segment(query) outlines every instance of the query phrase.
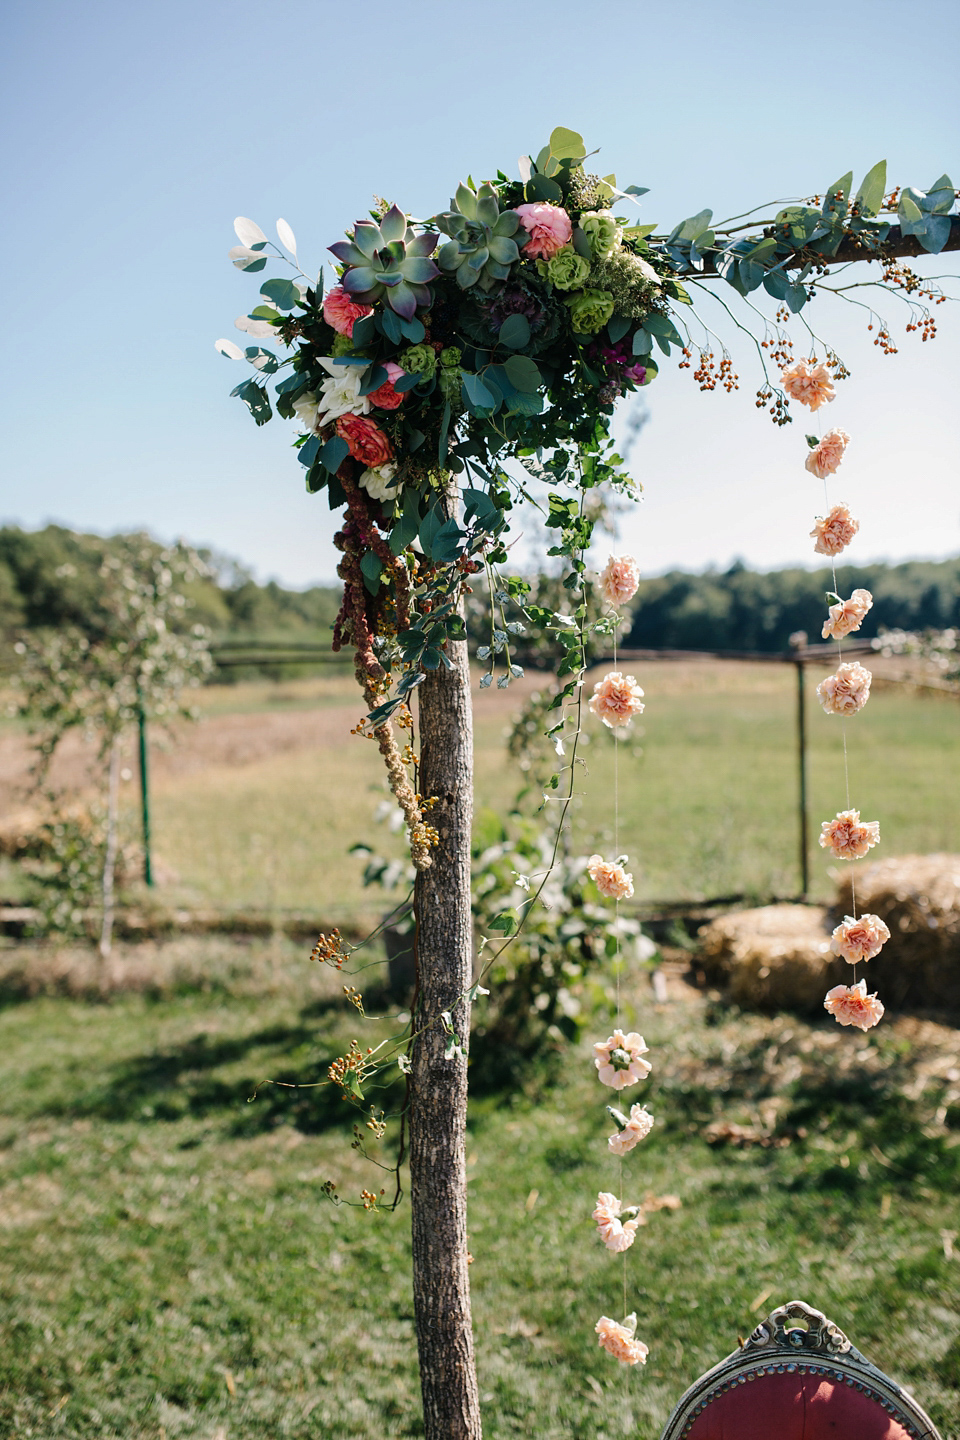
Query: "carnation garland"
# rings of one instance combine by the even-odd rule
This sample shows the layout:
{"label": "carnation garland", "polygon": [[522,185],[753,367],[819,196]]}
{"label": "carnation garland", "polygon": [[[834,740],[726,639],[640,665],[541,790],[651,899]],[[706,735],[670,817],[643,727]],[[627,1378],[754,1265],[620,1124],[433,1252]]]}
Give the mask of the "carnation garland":
{"label": "carnation garland", "polygon": [[[838,594],[835,559],[853,540],[861,527],[844,502],[830,503],[827,478],[838,472],[851,437],[837,427],[820,436],[807,435],[809,451],[804,468],[823,482],[826,515],[817,518],[811,535],[816,553],[829,556],[833,564],[833,591],[827,594],[828,612],[822,631],[823,638],[837,641],[837,670],[817,686],[818,699],[825,714],[841,716],[847,809],[821,824],[820,845],[840,860],[856,862],[881,842],[879,821],[861,822],[859,810],[851,808],[846,722],[869,702],[872,673],[856,661],[844,662],[842,640],[859,629],[874,600],[869,591],[857,588],[846,601]],[[853,1025],[865,1031],[880,1023],[885,1009],[876,994],[868,994],[865,979],[856,979],[856,966],[876,957],[891,933],[877,915],[857,915],[855,872],[851,876],[851,914],[833,930],[830,950],[853,966],[853,984],[832,986],[824,999],[824,1008],[843,1026]],[[783,390],[792,398],[815,412],[835,399],[835,389],[827,367],[815,359],[796,361],[782,370]]]}

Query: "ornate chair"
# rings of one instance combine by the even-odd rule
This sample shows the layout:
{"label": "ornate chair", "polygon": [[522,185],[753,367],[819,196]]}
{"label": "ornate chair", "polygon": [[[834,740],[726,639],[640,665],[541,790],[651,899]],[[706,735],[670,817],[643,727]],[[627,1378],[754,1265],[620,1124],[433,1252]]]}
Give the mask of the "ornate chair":
{"label": "ornate chair", "polygon": [[820,1312],[794,1300],[774,1310],[738,1349],[696,1381],[683,1395],[664,1429],[661,1440],[828,1440],[942,1440],[930,1419],[911,1397],[853,1347],[843,1332]]}

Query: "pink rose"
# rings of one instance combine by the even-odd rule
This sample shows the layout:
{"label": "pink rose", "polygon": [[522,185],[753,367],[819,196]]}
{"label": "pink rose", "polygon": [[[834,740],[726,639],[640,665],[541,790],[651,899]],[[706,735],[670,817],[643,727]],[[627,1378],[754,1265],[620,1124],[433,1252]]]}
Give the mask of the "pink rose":
{"label": "pink rose", "polygon": [[784,369],[781,374],[781,380],[788,397],[807,406],[814,411],[835,398],[835,392],[832,377],[824,364],[800,359]]}
{"label": "pink rose", "polygon": [[351,455],[369,469],[377,469],[393,459],[393,451],[389,440],[372,419],[359,415],[347,414],[340,417],[336,422],[336,433],[347,442]]}
{"label": "pink rose", "polygon": [[325,321],[339,334],[352,338],[354,324],[356,320],[372,313],[372,307],[353,302],[339,284],[332,288],[324,297],[322,309]]}
{"label": "pink rose", "polygon": [[876,956],[890,937],[890,930],[878,916],[871,914],[863,914],[859,918],[845,917],[844,922],[833,930],[831,948],[834,953],[854,965],[868,961]]}
{"label": "pink rose", "polygon": [[836,472],[843,458],[846,447],[850,439],[849,435],[841,429],[835,428],[827,432],[817,445],[810,450],[805,462],[805,469],[822,480]]}
{"label": "pink rose", "polygon": [[403,402],[404,394],[397,392],[394,388],[395,382],[405,373],[399,365],[392,361],[387,361],[384,366],[388,374],[388,380],[369,394],[368,398],[375,406],[388,410],[394,410]]}
{"label": "pink rose", "polygon": [[607,898],[623,899],[632,897],[634,893],[633,876],[625,871],[620,862],[605,862],[599,854],[594,854],[588,861],[587,872],[601,894]]}
{"label": "pink rose", "polygon": [[832,988],[827,994],[824,1001],[824,1007],[841,1025],[848,1026],[852,1025],[865,1031],[878,1024],[884,1013],[884,1007],[875,994],[866,995],[866,981],[860,980],[857,984],[851,987],[840,985]]}
{"label": "pink rose", "polygon": [[837,814],[833,821],[822,822],[819,843],[822,848],[829,849],[839,858],[850,860],[861,858],[880,841],[880,822],[861,822],[858,810],[848,810]]}
{"label": "pink rose", "polygon": [[633,677],[613,670],[595,684],[593,694],[589,702],[589,710],[611,729],[629,724],[635,714],[643,713],[644,705],[641,698],[644,693]]}
{"label": "pink rose", "polygon": [[815,553],[831,556],[838,554],[849,545],[859,530],[859,522],[853,517],[844,501],[833,506],[827,515],[816,519],[814,530],[810,532],[811,538],[815,538]]}
{"label": "pink rose", "polygon": [[818,684],[816,694],[826,714],[853,715],[863,708],[869,698],[872,674],[857,662],[839,664],[836,672]]}
{"label": "pink rose", "polygon": [[859,588],[854,590],[849,599],[830,606],[828,619],[824,623],[822,630],[822,637],[840,640],[859,628],[866,614],[873,605],[872,592]]}
{"label": "pink rose", "polygon": [[608,603],[613,606],[619,606],[628,602],[637,592],[641,575],[636,560],[630,556],[611,556],[600,576],[601,592]]}
{"label": "pink rose", "polygon": [[563,209],[545,202],[533,202],[515,207],[522,225],[530,237],[523,251],[523,256],[548,259],[572,241],[572,225],[569,214]]}

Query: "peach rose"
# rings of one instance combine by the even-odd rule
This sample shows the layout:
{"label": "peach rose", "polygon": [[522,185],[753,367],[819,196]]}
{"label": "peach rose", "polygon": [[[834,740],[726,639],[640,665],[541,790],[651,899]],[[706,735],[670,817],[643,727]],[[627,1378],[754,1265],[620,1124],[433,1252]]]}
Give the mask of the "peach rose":
{"label": "peach rose", "polygon": [[835,928],[832,935],[831,946],[833,953],[853,964],[863,963],[875,957],[890,938],[890,932],[887,926],[877,915],[864,914],[857,918],[847,916],[841,924]]}
{"label": "peach rose", "polygon": [[530,237],[522,251],[524,257],[548,259],[572,241],[572,222],[566,210],[545,202],[534,202],[515,207],[522,225]]}
{"label": "peach rose", "polygon": [[369,469],[378,469],[393,459],[393,451],[389,440],[372,419],[359,415],[347,414],[340,417],[336,422],[336,433],[347,442],[351,455]]}
{"label": "peach rose", "polygon": [[394,388],[396,381],[406,373],[399,365],[392,361],[387,361],[384,366],[388,375],[388,380],[375,390],[371,392],[367,398],[377,407],[387,410],[393,410],[399,407],[405,397],[403,393],[398,393]]}
{"label": "peach rose", "polygon": [[833,821],[822,822],[819,843],[822,848],[830,849],[837,858],[849,860],[863,858],[880,840],[879,822],[861,822],[858,810],[849,810],[837,814]]}
{"label": "peach rose", "polygon": [[605,599],[611,606],[620,606],[631,600],[639,588],[640,574],[636,560],[630,556],[619,557],[611,556],[600,575],[600,589]]}
{"label": "peach rose", "polygon": [[825,517],[818,517],[815,522],[815,528],[809,533],[816,541],[814,548],[815,553],[831,556],[838,554],[849,545],[859,530],[859,522],[853,517],[844,501],[833,506]]}
{"label": "peach rose", "polygon": [[810,450],[805,462],[806,470],[822,480],[836,472],[843,458],[846,447],[851,437],[841,429],[835,428],[827,432],[817,445]]}
{"label": "peach rose", "polygon": [[859,629],[866,614],[873,605],[872,593],[865,589],[859,588],[854,590],[850,598],[829,607],[828,618],[824,623],[822,630],[822,637],[840,639]]}
{"label": "peach rose", "polygon": [[629,1207],[621,1213],[621,1201],[611,1192],[599,1192],[597,1200],[597,1205],[592,1216],[597,1225],[598,1232],[608,1250],[617,1253],[627,1250],[634,1242],[636,1231],[640,1226],[646,1224],[646,1217],[638,1212],[637,1207]]}
{"label": "peach rose", "polygon": [[605,1316],[601,1316],[595,1327],[600,1346],[624,1364],[633,1365],[646,1362],[649,1350],[645,1344],[635,1339],[637,1318],[635,1313],[628,1316],[623,1325]]}
{"label": "peach rose", "polygon": [[630,1151],[651,1132],[655,1118],[643,1107],[638,1104],[633,1104],[628,1118],[610,1105],[607,1108],[619,1128],[608,1139],[608,1147],[615,1155],[622,1156]]}
{"label": "peach rose", "polygon": [[641,698],[644,693],[633,677],[613,670],[595,684],[593,695],[589,702],[589,710],[611,728],[627,725],[636,714],[642,713],[644,706]]}
{"label": "peach rose", "polygon": [[783,387],[789,398],[805,405],[814,411],[835,398],[835,391],[832,378],[825,365],[812,360],[800,359],[783,369],[781,376]]}
{"label": "peach rose", "polygon": [[601,894],[607,898],[624,899],[632,897],[634,893],[633,875],[625,871],[620,862],[607,862],[598,854],[594,854],[588,861],[587,872]]}
{"label": "peach rose", "polygon": [[600,1081],[606,1085],[619,1090],[646,1078],[652,1068],[651,1064],[642,1057],[648,1050],[642,1036],[633,1031],[626,1035],[617,1028],[607,1041],[594,1043],[595,1063]]}
{"label": "peach rose", "polygon": [[857,662],[839,664],[836,672],[829,676],[818,685],[816,691],[823,710],[828,714],[853,715],[864,707],[869,697],[872,674]]}
{"label": "peach rose", "polygon": [[884,1014],[884,1007],[875,994],[867,995],[865,980],[861,980],[851,987],[839,985],[828,991],[824,1001],[824,1007],[843,1027],[852,1025],[865,1031],[877,1025]]}
{"label": "peach rose", "polygon": [[372,307],[354,302],[347,294],[341,285],[336,285],[324,297],[322,308],[325,321],[339,334],[352,338],[354,324],[356,320],[372,313]]}

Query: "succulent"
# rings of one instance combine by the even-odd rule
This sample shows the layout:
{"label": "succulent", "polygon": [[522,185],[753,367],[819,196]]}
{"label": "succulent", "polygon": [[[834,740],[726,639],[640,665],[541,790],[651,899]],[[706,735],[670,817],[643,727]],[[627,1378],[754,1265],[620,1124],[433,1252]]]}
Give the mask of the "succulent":
{"label": "succulent", "polygon": [[378,225],[368,221],[357,221],[352,239],[335,243],[328,248],[346,267],[342,276],[343,289],[354,299],[369,305],[384,298],[392,310],[406,320],[412,319],[418,307],[426,308],[433,302],[429,282],[437,277],[439,271],[430,257],[439,238],[433,233],[416,234],[408,225],[406,215],[395,204],[386,213]]}
{"label": "succulent", "polygon": [[444,272],[455,275],[460,288],[467,289],[475,285],[485,292],[508,278],[511,266],[520,258],[520,250],[513,238],[520,224],[519,216],[512,210],[500,212],[497,193],[489,183],[483,183],[476,192],[468,185],[460,184],[450,210],[436,217],[436,222],[441,231],[451,237],[437,252],[437,263]]}

